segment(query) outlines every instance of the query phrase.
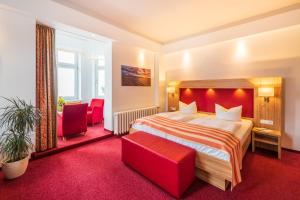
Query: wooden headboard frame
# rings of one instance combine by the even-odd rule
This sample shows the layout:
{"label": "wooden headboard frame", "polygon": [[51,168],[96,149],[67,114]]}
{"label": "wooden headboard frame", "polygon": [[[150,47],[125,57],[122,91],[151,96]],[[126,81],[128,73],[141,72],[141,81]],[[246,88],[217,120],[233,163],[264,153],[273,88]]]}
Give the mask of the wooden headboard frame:
{"label": "wooden headboard frame", "polygon": [[[265,127],[270,129],[284,131],[284,127],[283,92],[283,79],[280,77],[258,77],[260,78],[238,79],[209,80],[183,81],[169,81],[168,84],[169,87],[175,87],[175,94],[168,94],[168,110],[171,110],[172,107],[176,107],[178,110],[179,100],[179,89],[182,88],[245,88],[254,88],[254,118],[252,119],[256,127]],[[258,87],[274,87],[275,96],[270,98],[268,103],[265,102],[263,97],[258,96]],[[274,122],[273,125],[269,125],[261,124],[260,121],[261,119],[267,120],[271,120]]]}

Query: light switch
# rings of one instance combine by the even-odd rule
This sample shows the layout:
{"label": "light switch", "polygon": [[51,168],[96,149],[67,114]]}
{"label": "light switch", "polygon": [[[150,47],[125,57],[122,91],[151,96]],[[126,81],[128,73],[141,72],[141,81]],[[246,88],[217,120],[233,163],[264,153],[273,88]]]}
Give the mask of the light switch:
{"label": "light switch", "polygon": [[275,123],[271,120],[265,120],[264,119],[260,120],[261,125],[262,124],[268,125],[272,125]]}

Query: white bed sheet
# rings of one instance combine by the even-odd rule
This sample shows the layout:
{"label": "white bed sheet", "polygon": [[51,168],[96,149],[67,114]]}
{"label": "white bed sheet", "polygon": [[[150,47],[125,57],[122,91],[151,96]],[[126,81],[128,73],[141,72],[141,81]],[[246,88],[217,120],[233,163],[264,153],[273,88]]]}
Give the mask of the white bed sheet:
{"label": "white bed sheet", "polygon": [[[145,125],[135,124],[133,124],[132,128],[149,133],[150,134],[158,136],[175,142],[192,148],[199,152],[208,154],[209,155],[229,162],[230,158],[228,153],[224,151],[216,149],[212,147],[205,145],[188,141],[184,140],[184,139],[172,136],[167,134],[163,132]],[[239,139],[241,143],[241,148],[251,132],[251,131],[253,124],[251,120],[242,119],[240,122],[235,122],[241,124],[240,128],[235,132],[233,134]],[[216,117],[214,115],[210,115],[204,114],[200,113],[202,114],[197,114],[197,118],[204,117],[212,118]],[[166,117],[169,114],[165,114]],[[164,116],[160,114],[159,114],[157,115]],[[173,114],[175,114],[174,111]]]}

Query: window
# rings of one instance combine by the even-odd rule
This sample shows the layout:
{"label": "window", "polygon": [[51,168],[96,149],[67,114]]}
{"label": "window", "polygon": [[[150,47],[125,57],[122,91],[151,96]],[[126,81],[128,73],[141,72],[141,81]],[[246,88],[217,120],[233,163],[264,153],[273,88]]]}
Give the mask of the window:
{"label": "window", "polygon": [[103,68],[98,68],[96,71],[96,96],[99,97],[104,96],[105,79],[105,72]]}
{"label": "window", "polygon": [[58,62],[61,63],[73,65],[75,65],[76,61],[76,54],[74,52],[70,52],[61,50],[58,50]]}
{"label": "window", "polygon": [[105,90],[105,61],[104,56],[100,56],[97,61],[96,63],[95,72],[96,91],[96,97],[103,97],[105,93],[104,88]]}
{"label": "window", "polygon": [[103,67],[105,66],[105,58],[102,54],[102,56],[98,56],[100,57],[97,59],[97,65]]}
{"label": "window", "polygon": [[75,97],[75,77],[76,77],[75,70],[70,68],[59,67],[58,70],[58,95],[64,97]]}
{"label": "window", "polygon": [[78,99],[78,67],[77,56],[76,52],[62,50],[58,50],[57,53],[57,72],[58,92],[58,96],[62,97],[67,100]]}

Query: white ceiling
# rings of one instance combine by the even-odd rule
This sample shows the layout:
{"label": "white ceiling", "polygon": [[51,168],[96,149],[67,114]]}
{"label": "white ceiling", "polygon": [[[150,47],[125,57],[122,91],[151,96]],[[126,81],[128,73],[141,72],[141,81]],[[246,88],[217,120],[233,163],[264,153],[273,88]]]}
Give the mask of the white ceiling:
{"label": "white ceiling", "polygon": [[300,0],[210,0],[117,0],[53,0],[57,2],[73,8],[119,27],[153,40],[163,44],[204,33],[213,31],[265,17],[300,7]]}

